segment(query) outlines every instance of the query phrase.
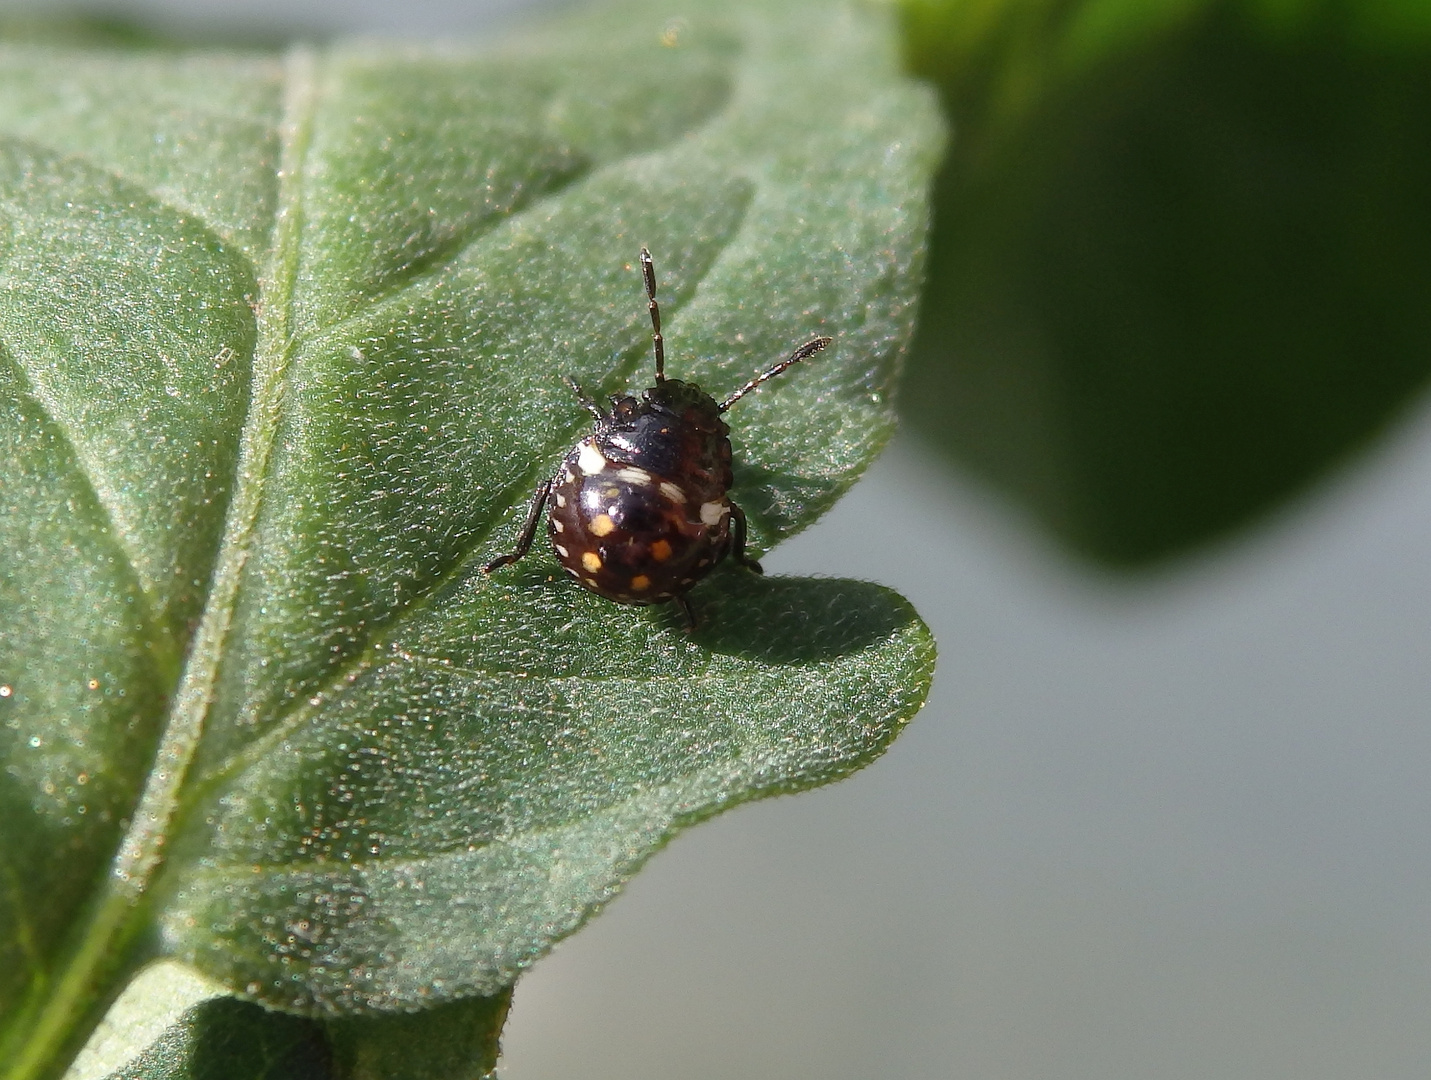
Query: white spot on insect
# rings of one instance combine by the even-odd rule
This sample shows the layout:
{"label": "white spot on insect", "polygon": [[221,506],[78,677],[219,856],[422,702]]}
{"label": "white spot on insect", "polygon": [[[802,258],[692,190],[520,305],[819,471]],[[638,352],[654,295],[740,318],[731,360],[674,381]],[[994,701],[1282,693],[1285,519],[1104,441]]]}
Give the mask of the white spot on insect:
{"label": "white spot on insect", "polygon": [[719,524],[723,517],[729,513],[729,507],[726,503],[709,502],[701,505],[699,512],[700,519],[707,526],[715,526]]}
{"label": "white spot on insect", "polygon": [[581,576],[580,580],[581,580],[587,585],[593,587],[597,587],[597,580],[593,577],[585,576]]}
{"label": "white spot on insect", "polygon": [[580,444],[577,461],[578,468],[586,475],[594,475],[604,470],[607,466],[607,461],[590,439]]}
{"label": "white spot on insect", "polygon": [[686,494],[679,486],[669,481],[662,481],[659,486],[660,492],[669,499],[676,502],[686,502]]}
{"label": "white spot on insect", "polygon": [[565,496],[557,492],[554,497],[556,505],[559,507],[564,507],[568,504]]}
{"label": "white spot on insect", "polygon": [[551,524],[554,531],[558,533],[564,532],[564,525],[560,520],[553,517],[551,520]]}
{"label": "white spot on insect", "polygon": [[569,551],[565,546],[558,544],[554,544],[554,547],[558,554],[565,558],[565,557],[569,556]]}
{"label": "white spot on insect", "polygon": [[641,468],[628,466],[622,468],[615,474],[617,478],[632,484],[649,485],[653,479],[650,473]]}
{"label": "white spot on insect", "polygon": [[567,483],[573,483],[577,478],[575,473],[569,468],[564,468],[563,473],[563,480]]}

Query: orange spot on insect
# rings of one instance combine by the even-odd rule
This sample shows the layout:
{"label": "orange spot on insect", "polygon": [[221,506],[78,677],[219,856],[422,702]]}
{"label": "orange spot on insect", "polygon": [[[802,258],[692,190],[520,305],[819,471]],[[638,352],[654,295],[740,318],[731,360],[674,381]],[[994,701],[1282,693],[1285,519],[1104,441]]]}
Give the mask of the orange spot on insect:
{"label": "orange spot on insect", "polygon": [[582,554],[582,565],[589,571],[593,573],[601,570],[603,564],[601,559],[597,553],[588,551]]}
{"label": "orange spot on insect", "polygon": [[603,513],[596,516],[591,522],[589,526],[589,531],[593,534],[599,537],[604,537],[613,532],[616,526],[612,519],[609,515]]}
{"label": "orange spot on insect", "polygon": [[655,560],[659,562],[663,562],[670,558],[672,552],[672,548],[669,542],[664,539],[660,539],[651,544],[649,550],[650,556]]}
{"label": "orange spot on insect", "polygon": [[640,591],[648,589],[651,584],[650,578],[645,575],[637,575],[630,580],[630,585],[633,590]]}

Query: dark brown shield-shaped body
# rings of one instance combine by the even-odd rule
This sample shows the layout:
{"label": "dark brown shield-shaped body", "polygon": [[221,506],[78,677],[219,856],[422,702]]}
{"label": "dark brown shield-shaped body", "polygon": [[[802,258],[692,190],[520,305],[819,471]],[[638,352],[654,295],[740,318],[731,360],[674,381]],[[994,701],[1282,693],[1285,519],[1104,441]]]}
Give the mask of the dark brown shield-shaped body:
{"label": "dark brown shield-shaped body", "polygon": [[[564,568],[586,587],[612,600],[640,604],[672,600],[692,587],[726,555],[731,545],[733,507],[726,495],[732,482],[730,441],[716,402],[696,386],[668,379],[637,398],[616,399],[611,415],[598,420],[591,435],[571,450],[554,480],[550,495],[549,528],[555,552]],[[743,519],[735,526],[743,533]]]}
{"label": "dark brown shield-shaped body", "polygon": [[648,251],[641,249],[641,262],[652,326],[656,383],[639,398],[613,397],[611,411],[603,410],[569,379],[580,401],[596,420],[590,435],[574,446],[555,475],[537,487],[514,552],[491,560],[483,569],[488,573],[521,559],[529,550],[549,501],[549,532],[559,561],[583,586],[608,599],[633,605],[675,600],[694,627],[694,615],[684,594],[728,554],[758,574],[760,564],[746,555],[746,520],[740,508],[727,497],[732,482],[730,433],[721,416],[730,406],[764,382],[827,347],[830,337],[813,338],[719,403],[695,385],[664,377],[664,354],[654,268]]}

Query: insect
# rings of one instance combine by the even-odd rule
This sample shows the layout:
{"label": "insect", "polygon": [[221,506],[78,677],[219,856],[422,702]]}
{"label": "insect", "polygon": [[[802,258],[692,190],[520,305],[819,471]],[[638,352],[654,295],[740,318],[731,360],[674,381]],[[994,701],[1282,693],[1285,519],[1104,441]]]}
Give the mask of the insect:
{"label": "insect", "polygon": [[549,501],[548,528],[554,550],[563,568],[584,587],[608,599],[629,604],[677,603],[692,628],[696,617],[685,594],[727,555],[758,574],[761,564],[746,554],[747,524],[743,510],[728,498],[732,475],[729,429],[721,417],[733,404],[765,382],[824,349],[834,339],[815,336],[719,403],[694,384],[667,378],[654,266],[648,250],[641,248],[640,259],[652,328],[656,383],[639,398],[613,395],[609,412],[595,403],[570,376],[565,380],[594,420],[592,431],[569,451],[556,473],[537,487],[514,551],[484,565],[487,574],[527,555]]}

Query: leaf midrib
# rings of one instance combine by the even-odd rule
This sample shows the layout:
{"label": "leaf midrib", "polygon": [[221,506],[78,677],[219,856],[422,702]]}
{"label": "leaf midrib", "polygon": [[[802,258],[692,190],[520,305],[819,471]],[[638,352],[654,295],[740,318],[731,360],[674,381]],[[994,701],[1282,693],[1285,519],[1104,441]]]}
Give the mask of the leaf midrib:
{"label": "leaf midrib", "polygon": [[299,46],[287,53],[285,66],[279,185],[270,260],[260,283],[258,325],[249,408],[241,434],[233,497],[230,501],[208,597],[143,790],[81,939],[56,977],[54,989],[8,1068],[14,1078],[46,1076],[59,1063],[55,1058],[80,1027],[98,1022],[108,998],[98,991],[102,973],[124,963],[116,954],[126,952],[144,907],[139,903],[162,865],[163,848],[179,805],[178,795],[199,744],[235,602],[249,537],[257,516],[283,394],[283,378],[292,349],[289,337],[301,231],[301,180],[317,99],[316,56],[309,48]]}
{"label": "leaf midrib", "polygon": [[115,862],[114,875],[145,889],[157,867],[187,769],[195,754],[216,681],[219,663],[233,614],[250,537],[260,509],[269,460],[280,419],[286,371],[294,350],[291,335],[293,297],[297,278],[302,228],[302,187],[305,159],[318,98],[317,56],[302,46],[290,50],[285,60],[284,110],[280,130],[279,186],[271,255],[261,281],[249,409],[241,435],[234,487],[209,593],[146,787]]}

